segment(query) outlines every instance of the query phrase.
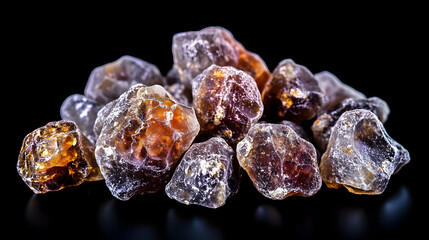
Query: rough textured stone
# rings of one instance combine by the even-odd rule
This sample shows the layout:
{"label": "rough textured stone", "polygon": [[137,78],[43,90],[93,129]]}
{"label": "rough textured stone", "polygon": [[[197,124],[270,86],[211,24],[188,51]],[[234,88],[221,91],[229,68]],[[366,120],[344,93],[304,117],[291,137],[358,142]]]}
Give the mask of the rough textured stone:
{"label": "rough textured stone", "polygon": [[320,110],[324,100],[324,96],[312,74],[308,69],[303,66],[296,64],[290,59],[285,59],[278,64],[272,75],[272,77],[267,83],[262,93],[262,98],[266,112],[266,119],[283,119],[296,122],[300,122],[304,120],[308,120],[316,116],[317,112]]}
{"label": "rough textured stone", "polygon": [[129,56],[124,56],[115,61],[96,68],[92,72],[88,80],[85,90],[85,96],[94,101],[101,104],[106,104],[113,100],[117,99],[120,95],[126,91],[132,86],[139,83],[149,86],[157,84],[162,85],[163,83],[163,79],[157,67],[156,66],[137,58]]}
{"label": "rough textured stone", "polygon": [[317,154],[313,145],[309,142],[303,139],[290,127],[282,124],[258,123],[251,128],[246,136],[237,146],[237,156],[240,166],[246,171],[257,190],[265,196],[272,199],[280,200],[293,195],[302,196],[312,196],[320,189],[322,182],[319,169],[317,165]]}
{"label": "rough textured stone", "polygon": [[164,87],[177,101],[186,106],[192,107],[192,90],[188,88],[186,88],[184,84],[180,82],[177,82],[170,85],[165,85]]}
{"label": "rough textured stone", "polygon": [[94,128],[95,133],[99,134],[95,153],[98,165],[106,181],[106,185],[114,196],[121,200],[127,200],[137,194],[152,193],[164,188],[170,179],[181,155],[188,149],[200,129],[194,110],[179,103],[163,88],[157,85],[147,87],[141,84],[136,84],[116,100],[108,104],[100,110]]}
{"label": "rough textured stone", "polygon": [[99,169],[95,161],[93,145],[84,137],[75,123],[71,121],[64,121],[51,122],[46,125],[35,130],[27,135],[24,140],[18,157],[17,168],[19,174],[26,184],[37,194],[60,190],[64,188],[78,185],[86,181],[93,181],[102,179]]}
{"label": "rough textured stone", "polygon": [[73,121],[79,126],[79,128],[92,144],[95,145],[96,141],[96,136],[93,130],[94,124],[97,117],[97,113],[103,106],[103,105],[95,103],[84,96],[79,94],[75,94],[70,96],[62,103],[60,111],[61,118],[64,120],[68,120]]}
{"label": "rough textured stone", "polygon": [[372,97],[367,99],[359,99],[349,98],[344,100],[339,104],[319,114],[318,118],[316,119],[311,128],[313,133],[313,137],[315,142],[319,149],[323,152],[326,150],[332,130],[336,122],[344,112],[351,110],[358,109],[364,109],[369,110],[375,114],[383,124],[387,120],[390,110],[386,102],[381,99],[377,97]]}
{"label": "rough textured stone", "polygon": [[233,164],[236,160],[234,151],[223,138],[214,137],[205,142],[193,144],[185,154],[175,171],[171,180],[167,185],[165,190],[169,197],[187,205],[194,204],[210,208],[217,208],[223,206],[230,195],[236,193],[238,189],[240,180],[239,169],[238,164]]}
{"label": "rough textured stone", "polygon": [[316,79],[321,90],[326,97],[322,109],[328,109],[338,104],[342,101],[347,98],[363,99],[366,98],[364,94],[356,90],[340,81],[336,76],[331,73],[327,71],[323,71],[314,75],[315,80]]}
{"label": "rough textured stone", "polygon": [[174,34],[172,52],[173,50],[174,67],[177,71],[182,82],[189,87],[191,87],[193,78],[213,64],[220,66],[232,66],[244,71],[253,77],[257,83],[258,87],[262,91],[263,87],[270,77],[270,72],[262,59],[257,55],[246,50],[239,42],[235,40],[232,34],[226,29],[219,27],[210,27],[197,31],[193,31]]}
{"label": "rough textured stone", "polygon": [[350,192],[358,194],[381,194],[385,189],[392,174],[396,173],[406,164],[411,160],[408,151],[402,146],[391,138],[386,132],[383,125],[375,114],[370,111],[362,109],[357,109],[343,113],[336,123],[333,129],[326,152],[322,156],[320,167],[323,180],[329,188],[338,188],[342,186],[346,187]]}
{"label": "rough textured stone", "polygon": [[263,111],[263,106],[257,86],[252,77],[244,72],[233,67],[223,67],[212,65],[194,79],[193,86],[193,103],[201,128],[201,135],[208,139],[214,136],[223,137],[230,145],[234,145],[244,137],[250,127],[257,122],[262,115]]}
{"label": "rough textured stone", "polygon": [[278,123],[281,124],[291,127],[300,137],[306,139],[304,140],[310,141],[310,139],[307,134],[305,130],[302,126],[295,123],[287,120],[284,120]]}

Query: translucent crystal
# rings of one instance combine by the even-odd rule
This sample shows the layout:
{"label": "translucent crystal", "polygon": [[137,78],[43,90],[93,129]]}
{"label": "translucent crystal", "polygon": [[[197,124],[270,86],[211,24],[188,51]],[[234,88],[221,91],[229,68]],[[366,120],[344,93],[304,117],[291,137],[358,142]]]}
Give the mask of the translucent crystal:
{"label": "translucent crystal", "polygon": [[293,195],[302,196],[312,196],[321,188],[322,181],[317,163],[317,155],[316,150],[312,144],[302,138],[290,127],[282,124],[258,123],[251,128],[245,138],[237,144],[237,157],[240,165],[247,173],[258,191],[267,197],[276,200],[280,200]]}
{"label": "translucent crystal", "polygon": [[244,71],[253,77],[262,92],[263,87],[270,77],[270,73],[263,60],[257,55],[246,50],[239,42],[235,40],[232,34],[226,29],[219,27],[209,27],[198,31],[194,31],[179,33],[173,36],[173,51],[174,67],[177,71],[182,82],[189,87],[192,85],[192,80],[200,73],[213,64],[220,66],[232,66]]}
{"label": "translucent crystal", "polygon": [[250,127],[257,122],[262,115],[263,111],[263,106],[259,92],[255,82],[252,77],[244,72],[233,67],[224,67],[212,65],[194,79],[193,86],[193,103],[201,128],[201,135],[206,136],[207,139],[211,137],[216,136],[224,138],[230,145],[234,145],[244,137]]}
{"label": "translucent crystal", "polygon": [[306,139],[304,140],[310,141],[310,140],[305,130],[302,126],[295,123],[287,120],[284,120],[278,123],[291,127],[300,137]]}
{"label": "translucent crystal", "polygon": [[316,116],[317,112],[320,110],[324,100],[324,96],[312,74],[308,69],[303,66],[296,64],[290,59],[286,59],[280,62],[272,74],[272,78],[267,83],[262,93],[262,98],[266,113],[268,119],[284,119],[296,122],[310,119]]}
{"label": "translucent crystal", "polygon": [[199,125],[194,110],[179,103],[165,89],[158,85],[147,87],[141,84],[136,84],[114,101],[108,104],[100,110],[94,128],[94,133],[99,134],[95,153],[97,162],[106,181],[106,185],[114,196],[121,200],[127,200],[137,194],[152,193],[164,188],[170,179],[181,155],[187,150],[199,131]]}
{"label": "translucent crystal", "polygon": [[184,84],[180,82],[177,82],[170,85],[164,85],[165,90],[169,92],[177,101],[186,106],[192,107],[192,90],[188,88],[186,88]]}
{"label": "translucent crystal", "polygon": [[332,130],[336,122],[344,112],[351,110],[358,109],[364,109],[369,110],[377,115],[377,116],[382,123],[386,121],[389,114],[390,110],[386,102],[381,99],[377,97],[372,97],[367,99],[359,99],[349,98],[344,100],[339,104],[321,113],[313,124],[311,128],[313,133],[314,140],[316,144],[323,153],[326,150]]}
{"label": "translucent crystal", "polygon": [[346,187],[350,192],[358,194],[381,194],[385,189],[392,174],[396,173],[406,164],[411,160],[408,151],[401,145],[392,139],[386,132],[383,125],[375,114],[370,111],[362,109],[357,109],[344,112],[336,123],[333,129],[326,152],[322,156],[320,167],[323,180],[329,188],[338,188],[342,186]]}
{"label": "translucent crystal", "polygon": [[210,208],[217,208],[224,205],[227,198],[238,190],[239,182],[239,171],[238,164],[233,164],[236,160],[234,151],[222,138],[214,137],[205,142],[193,144],[185,154],[175,171],[171,180],[167,185],[165,190],[169,197],[187,205],[192,204],[200,205]]}
{"label": "translucent crystal", "polygon": [[326,97],[322,109],[327,109],[332,107],[338,104],[342,101],[347,98],[363,99],[366,98],[364,94],[356,90],[340,81],[336,76],[331,73],[327,71],[323,71],[314,75],[315,80],[316,79],[321,90]]}
{"label": "translucent crystal", "polygon": [[75,123],[71,121],[61,120],[63,121],[52,122],[29,133],[25,138],[18,157],[17,168],[19,174],[26,184],[37,194],[60,190],[64,188],[78,185],[86,181],[93,181],[102,179],[99,169],[95,161],[93,145],[84,137]]}
{"label": "translucent crystal", "polygon": [[79,128],[92,144],[95,145],[96,141],[96,136],[93,130],[94,124],[97,117],[97,113],[103,106],[103,105],[95,103],[84,96],[79,94],[75,94],[70,96],[65,100],[61,106],[60,113],[62,119],[67,120],[74,121],[79,127]]}
{"label": "translucent crystal", "polygon": [[120,95],[126,91],[132,86],[139,83],[149,86],[157,84],[163,85],[163,79],[157,67],[156,66],[137,58],[129,56],[124,56],[115,61],[96,68],[92,72],[88,80],[85,90],[85,96],[94,101],[101,104],[106,104],[113,100],[117,99]]}

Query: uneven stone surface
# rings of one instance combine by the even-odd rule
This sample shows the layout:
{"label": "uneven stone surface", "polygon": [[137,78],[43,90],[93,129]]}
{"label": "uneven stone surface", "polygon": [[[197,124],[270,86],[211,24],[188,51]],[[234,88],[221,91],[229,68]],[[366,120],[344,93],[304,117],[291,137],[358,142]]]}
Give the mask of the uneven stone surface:
{"label": "uneven stone surface", "polygon": [[205,139],[215,136],[224,138],[228,143],[233,146],[244,137],[250,127],[257,122],[262,115],[264,109],[258,89],[255,82],[252,77],[244,72],[233,67],[224,67],[212,65],[194,79],[193,86],[193,103],[201,128],[201,134]]}
{"label": "uneven stone surface", "polygon": [[163,83],[163,79],[157,67],[154,65],[137,58],[129,56],[123,56],[115,61],[96,68],[92,72],[88,80],[85,90],[85,96],[94,101],[101,104],[106,104],[118,98],[121,94],[125,92],[132,86],[139,83],[149,86],[157,84],[162,85]]}
{"label": "uneven stone surface", "polygon": [[25,183],[37,194],[60,190],[64,188],[79,185],[86,181],[94,181],[102,179],[99,169],[95,161],[93,145],[84,137],[75,123],[71,121],[61,120],[63,121],[52,122],[29,133],[25,138],[18,157],[17,168],[19,174]]}
{"label": "uneven stone surface", "polygon": [[106,181],[106,185],[114,196],[121,200],[127,200],[137,194],[152,193],[164,188],[170,179],[181,155],[188,149],[200,129],[194,110],[179,103],[163,88],[158,85],[147,87],[141,84],[136,84],[116,100],[108,104],[100,110],[94,128],[95,133],[99,134],[95,153],[98,165]]}
{"label": "uneven stone surface", "polygon": [[335,75],[327,71],[323,71],[318,73],[313,76],[317,81],[322,92],[326,97],[322,109],[328,109],[338,104],[342,101],[347,98],[363,99],[367,97],[362,93],[345,84],[338,79]]}
{"label": "uneven stone surface", "polygon": [[191,146],[185,154],[175,171],[170,182],[166,186],[165,191],[169,197],[187,205],[194,204],[210,208],[217,208],[223,206],[230,195],[235,194],[238,190],[240,180],[239,167],[235,162],[235,153],[223,138],[214,137],[205,142],[196,143]]}
{"label": "uneven stone surface", "polygon": [[253,77],[257,83],[261,92],[263,87],[270,77],[270,72],[262,59],[257,55],[246,50],[233,36],[228,30],[220,27],[209,27],[198,31],[185,32],[174,35],[172,51],[173,51],[174,66],[182,82],[188,87],[192,87],[192,80],[200,73],[213,64],[220,66],[232,66],[244,71]]}
{"label": "uneven stone surface", "polygon": [[317,155],[316,150],[312,144],[299,136],[291,127],[281,124],[274,124],[268,123],[260,124],[258,123],[251,128],[246,136],[237,146],[237,157],[240,165],[247,173],[257,190],[266,197],[276,200],[280,200],[293,195],[302,196],[312,196],[321,188],[322,181],[317,163]]}
{"label": "uneven stone surface", "polygon": [[184,84],[180,82],[177,82],[170,85],[164,85],[165,90],[169,92],[176,100],[182,104],[189,107],[192,107],[192,93],[191,89],[187,88],[186,88]]}
{"label": "uneven stone surface", "polygon": [[285,59],[279,63],[272,74],[272,78],[267,83],[262,93],[262,98],[266,112],[266,118],[270,120],[284,119],[296,122],[300,122],[304,120],[308,120],[316,116],[317,112],[321,109],[324,99],[324,95],[318,85],[311,72],[303,66],[296,64],[292,59]]}
{"label": "uneven stone surface", "polygon": [[278,123],[281,124],[291,127],[300,137],[306,139],[304,140],[310,141],[310,137],[309,139],[308,135],[305,130],[302,126],[295,123],[287,120],[284,120]]}
{"label": "uneven stone surface", "polygon": [[67,120],[74,121],[79,127],[82,132],[94,146],[96,142],[96,136],[93,130],[94,124],[97,117],[97,113],[103,106],[92,101],[80,94],[74,94],[65,99],[61,106],[60,113],[62,119]]}
{"label": "uneven stone surface", "polygon": [[406,164],[411,160],[408,151],[401,145],[392,139],[386,132],[383,125],[375,114],[370,111],[362,109],[357,109],[343,113],[336,123],[333,129],[326,152],[322,156],[320,167],[323,180],[329,188],[338,188],[342,186],[346,187],[350,192],[358,194],[381,194],[385,189],[392,174],[396,173]]}
{"label": "uneven stone surface", "polygon": [[332,130],[335,124],[342,114],[347,111],[357,109],[364,109],[369,110],[375,114],[383,124],[387,120],[390,110],[386,102],[378,97],[372,97],[367,99],[359,99],[349,98],[344,100],[340,103],[333,107],[319,114],[318,118],[316,119],[311,128],[313,133],[313,137],[315,142],[319,149],[323,152],[326,150]]}

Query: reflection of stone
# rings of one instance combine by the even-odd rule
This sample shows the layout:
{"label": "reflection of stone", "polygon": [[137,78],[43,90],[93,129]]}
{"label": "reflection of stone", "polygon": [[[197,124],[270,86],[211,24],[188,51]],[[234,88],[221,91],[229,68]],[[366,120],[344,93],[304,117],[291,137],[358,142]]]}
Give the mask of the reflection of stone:
{"label": "reflection of stone", "polygon": [[274,227],[276,228],[281,226],[283,222],[283,218],[281,214],[276,208],[271,205],[265,204],[263,204],[258,206],[255,212],[255,221],[261,223],[262,223],[270,227]]}
{"label": "reflection of stone", "polygon": [[33,194],[31,198],[28,201],[25,211],[25,218],[30,225],[40,229],[47,229],[51,223],[51,222],[48,216],[43,212],[40,200],[39,199],[38,195],[34,194]]}
{"label": "reflection of stone", "polygon": [[166,239],[179,239],[198,240],[202,239],[207,240],[212,240],[223,239],[222,233],[218,227],[212,224],[203,217],[198,215],[188,219],[181,217],[175,209],[172,208],[168,210],[166,222]]}
{"label": "reflection of stone", "polygon": [[412,201],[411,195],[407,187],[403,186],[394,195],[389,198],[381,205],[379,215],[379,222],[381,227],[385,229],[392,229],[402,224],[406,221],[411,209],[411,205]]}
{"label": "reflection of stone", "polygon": [[[130,217],[136,214],[142,214],[142,209],[138,207],[142,205],[134,206],[128,202],[126,206],[121,205],[122,203],[115,199],[111,199],[102,206],[99,215],[99,224],[103,233],[110,239],[162,239],[161,234],[155,227],[158,222],[156,222],[156,217],[154,216],[154,212],[144,207],[144,213],[146,214],[144,218],[137,218],[137,219]],[[144,221],[150,219],[155,221]],[[158,211],[158,217],[161,215]]]}
{"label": "reflection of stone", "polygon": [[360,208],[348,208],[344,209],[340,209],[337,213],[337,221],[336,221],[338,233],[342,238],[351,239],[364,239],[368,235],[369,229],[368,217],[364,210]]}

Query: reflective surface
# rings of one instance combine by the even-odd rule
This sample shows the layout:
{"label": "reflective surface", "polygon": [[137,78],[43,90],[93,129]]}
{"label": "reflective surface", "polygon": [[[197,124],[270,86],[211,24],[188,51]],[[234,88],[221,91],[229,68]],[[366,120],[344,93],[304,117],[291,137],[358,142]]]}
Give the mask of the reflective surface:
{"label": "reflective surface", "polygon": [[325,187],[313,197],[293,197],[280,201],[274,201],[263,197],[252,186],[250,180],[246,179],[242,185],[241,193],[228,200],[225,206],[215,210],[196,206],[186,206],[170,199],[163,192],[134,198],[124,203],[110,196],[102,182],[85,183],[82,188],[68,189],[47,195],[30,195],[25,207],[22,226],[32,231],[25,233],[34,236],[46,237],[46,232],[53,236],[78,237],[82,234],[87,237],[107,239],[226,239],[263,237],[268,239],[278,236],[299,238],[328,237],[351,239],[364,239],[370,237],[394,236],[410,229],[415,213],[413,208],[414,200],[407,185],[391,186],[384,196],[360,196],[351,194],[344,190],[330,190]]}

